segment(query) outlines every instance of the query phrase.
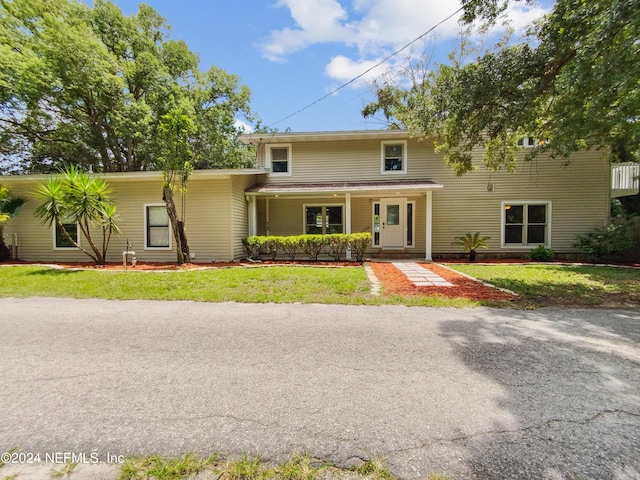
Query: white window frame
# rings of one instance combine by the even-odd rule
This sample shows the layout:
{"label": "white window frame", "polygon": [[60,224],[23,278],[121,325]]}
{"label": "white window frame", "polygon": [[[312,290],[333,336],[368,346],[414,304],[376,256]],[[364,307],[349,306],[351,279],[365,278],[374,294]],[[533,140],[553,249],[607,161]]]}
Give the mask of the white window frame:
{"label": "white window frame", "polygon": [[[292,176],[292,144],[288,143],[286,144],[270,144],[266,145],[265,160],[265,164],[269,171],[270,176]],[[287,149],[287,172],[272,172],[272,149],[283,149],[285,148]]]}
{"label": "white window frame", "polygon": [[[404,202],[405,214],[405,230],[403,238],[405,249],[412,249],[416,248],[416,200],[408,200]],[[381,200],[376,200],[371,203],[372,207],[371,214],[371,234],[372,238],[371,245],[374,248],[382,248],[381,244],[375,242],[375,207],[377,204],[380,209]],[[407,234],[408,224],[407,205],[412,204],[412,213],[411,217],[412,227],[412,245],[408,244]]]}
{"label": "white window frame", "polygon": [[342,207],[342,226],[343,234],[345,231],[345,214],[346,208],[344,203],[309,203],[307,204],[303,204],[302,213],[302,235],[308,234],[306,232],[306,209],[310,207],[321,207],[323,214],[323,223],[322,227],[323,231],[322,235],[326,235],[326,207]]}
{"label": "white window frame", "polygon": [[157,251],[170,251],[172,248],[172,242],[173,232],[171,224],[171,220],[169,219],[168,229],[169,245],[165,247],[158,247],[148,246],[148,207],[163,207],[166,209],[166,203],[150,203],[148,204],[144,204],[143,208],[144,222],[144,250]]}
{"label": "white window frame", "polygon": [[[53,249],[56,250],[68,251],[70,250],[77,249],[79,248],[73,245],[67,246],[57,246],[57,225],[54,221],[53,226]],[[77,236],[76,234],[77,239],[77,243],[81,246],[81,238],[82,236],[80,226],[76,221]],[[74,222],[69,222],[62,218],[61,221],[62,224],[69,224]]]}
{"label": "white window frame", "polygon": [[[531,250],[543,244],[546,248],[551,248],[552,224],[552,201],[528,200],[519,200],[517,201],[501,201],[501,248],[518,249]],[[528,206],[533,205],[546,205],[546,222],[545,243],[528,243],[519,244],[505,243],[506,210],[505,208],[507,205],[524,207],[523,230],[523,239],[526,239],[526,231],[528,224]]]}
{"label": "white window frame", "polygon": [[[381,141],[381,175],[407,175],[407,140],[401,140],[399,141]],[[403,152],[402,161],[402,170],[386,170],[385,167],[385,147],[394,145],[402,145]]]}

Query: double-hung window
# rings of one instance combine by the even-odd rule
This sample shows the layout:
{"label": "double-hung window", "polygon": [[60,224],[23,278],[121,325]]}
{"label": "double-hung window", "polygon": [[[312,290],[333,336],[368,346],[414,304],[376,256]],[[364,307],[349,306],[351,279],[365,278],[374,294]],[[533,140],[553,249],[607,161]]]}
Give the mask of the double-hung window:
{"label": "double-hung window", "polygon": [[381,147],[381,174],[407,174],[407,141],[398,141],[390,142],[382,142]]}
{"label": "double-hung window", "polygon": [[145,249],[171,249],[171,232],[170,223],[165,204],[156,204],[152,205],[145,205]]}
{"label": "double-hung window", "polygon": [[[61,220],[62,228],[60,226],[56,225],[54,233],[54,245],[56,249],[63,249],[76,248],[76,247],[71,240],[72,240],[79,244],[78,227],[77,223],[63,217]],[[61,229],[64,228],[64,231]]]}
{"label": "double-hung window", "polygon": [[291,149],[292,151],[291,144],[280,144],[276,145],[267,145],[267,165],[270,169],[271,175],[280,176],[290,176],[292,172]]}
{"label": "double-hung window", "polygon": [[502,227],[502,246],[506,247],[511,246],[521,246],[526,247],[531,246],[544,245],[550,248],[551,202],[503,202]]}
{"label": "double-hung window", "polygon": [[324,234],[343,233],[344,229],[343,222],[343,205],[304,205],[304,234]]}

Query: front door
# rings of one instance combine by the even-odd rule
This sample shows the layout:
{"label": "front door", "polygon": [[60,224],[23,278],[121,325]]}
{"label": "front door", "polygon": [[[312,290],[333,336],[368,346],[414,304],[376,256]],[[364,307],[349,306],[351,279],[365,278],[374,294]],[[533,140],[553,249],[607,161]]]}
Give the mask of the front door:
{"label": "front door", "polygon": [[394,198],[390,199],[380,199],[380,212],[381,216],[380,221],[381,225],[380,242],[382,248],[395,249],[403,249],[405,244],[404,239],[405,223],[406,199],[399,199]]}

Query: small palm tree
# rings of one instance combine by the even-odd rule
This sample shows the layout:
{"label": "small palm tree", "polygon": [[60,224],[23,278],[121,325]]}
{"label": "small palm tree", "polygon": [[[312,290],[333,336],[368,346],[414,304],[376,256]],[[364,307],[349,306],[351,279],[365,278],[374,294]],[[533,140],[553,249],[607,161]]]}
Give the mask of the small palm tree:
{"label": "small palm tree", "polygon": [[[91,258],[97,264],[105,264],[110,235],[120,233],[120,229],[116,223],[117,216],[115,206],[111,201],[109,197],[111,190],[104,180],[99,179],[80,171],[77,167],[71,166],[62,171],[62,177],[54,178],[38,186],[33,196],[43,201],[35,210],[36,216],[42,219],[45,224],[59,228],[62,234],[76,247]],[[67,219],[71,222],[76,223],[89,245],[90,249],[85,249],[75,240],[71,236],[64,227],[63,218]],[[101,250],[95,243],[91,234],[92,227],[101,228],[103,237]]]}
{"label": "small palm tree", "polygon": [[478,248],[488,248],[486,241],[490,239],[490,237],[481,237],[479,232],[472,234],[469,232],[462,236],[456,237],[454,242],[452,242],[452,245],[457,245],[463,247],[464,252],[469,252],[469,261],[473,262],[476,258],[476,252]]}
{"label": "small palm tree", "polygon": [[4,236],[4,226],[10,219],[16,215],[26,200],[24,198],[10,194],[8,189],[0,184],[0,262],[8,258],[10,254],[9,249],[5,243]]}

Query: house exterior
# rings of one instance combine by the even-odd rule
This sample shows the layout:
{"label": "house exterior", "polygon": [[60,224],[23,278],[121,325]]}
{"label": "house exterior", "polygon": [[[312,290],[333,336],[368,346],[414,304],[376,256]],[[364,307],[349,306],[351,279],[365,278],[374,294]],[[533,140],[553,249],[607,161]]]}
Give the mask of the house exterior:
{"label": "house exterior", "polygon": [[[416,138],[401,130],[261,134],[245,134],[242,140],[257,147],[257,169],[195,171],[188,185],[185,206],[176,195],[178,211],[185,210],[187,235],[194,262],[229,261],[246,257],[241,240],[247,235],[287,235],[370,232],[372,236],[369,256],[404,256],[432,260],[461,253],[459,247],[453,246],[454,237],[477,231],[489,237],[487,254],[502,257],[521,256],[541,244],[561,253],[573,253],[576,236],[608,224],[611,196],[638,193],[637,164],[629,164],[625,171],[612,170],[606,150],[576,152],[566,167],[560,161],[540,156],[531,162],[519,161],[515,173],[490,172],[483,168],[456,178],[428,138]],[[174,261],[176,256],[162,201],[162,179],[159,171],[102,175],[114,191],[113,198],[120,214],[122,235],[113,238],[108,261],[120,261],[128,239],[140,261]],[[74,248],[62,245],[55,231],[32,215],[38,200],[31,199],[5,228],[7,240],[17,245],[19,258],[30,261],[84,261],[88,258]],[[47,176],[19,176],[0,179],[13,193],[26,196]],[[523,142],[522,159],[528,146]]]}

